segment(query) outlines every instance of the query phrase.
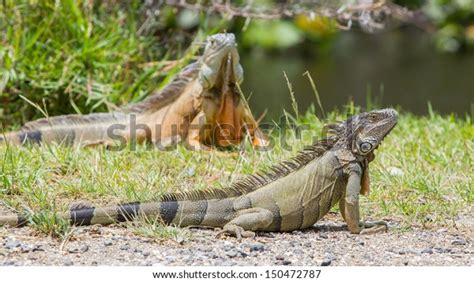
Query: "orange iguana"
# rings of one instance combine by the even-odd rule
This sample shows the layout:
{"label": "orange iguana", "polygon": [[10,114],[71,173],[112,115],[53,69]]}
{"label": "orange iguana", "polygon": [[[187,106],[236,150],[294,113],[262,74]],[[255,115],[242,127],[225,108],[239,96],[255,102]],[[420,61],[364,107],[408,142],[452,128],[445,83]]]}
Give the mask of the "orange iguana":
{"label": "orange iguana", "polygon": [[7,142],[14,144],[53,142],[71,145],[76,144],[84,146],[101,144],[116,145],[117,141],[124,143],[132,140],[139,142],[151,142],[161,148],[177,142],[184,142],[194,149],[203,149],[210,145],[225,146],[241,143],[248,132],[254,146],[264,146],[267,140],[260,130],[245,100],[241,97],[238,86],[243,81],[243,70],[239,62],[234,34],[216,34],[208,37],[203,54],[197,61],[185,67],[164,89],[140,102],[129,106],[122,110],[109,113],[97,113],[86,115],[68,115],[45,118],[27,123],[17,132],[11,132],[0,135],[0,143]]}

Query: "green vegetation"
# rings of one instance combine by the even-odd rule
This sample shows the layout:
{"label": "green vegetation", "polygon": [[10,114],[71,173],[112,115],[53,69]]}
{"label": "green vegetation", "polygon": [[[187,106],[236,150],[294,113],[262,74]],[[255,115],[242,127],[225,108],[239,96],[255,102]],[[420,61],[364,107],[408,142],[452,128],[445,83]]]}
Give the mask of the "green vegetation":
{"label": "green vegetation", "polygon": [[[109,110],[121,105],[137,101],[164,85],[194,54],[199,44],[190,44],[194,40],[198,43],[206,34],[224,30],[239,33],[243,49],[253,48],[282,49],[303,42],[311,43],[311,48],[326,48],[339,33],[332,20],[319,17],[313,20],[301,16],[283,21],[246,20],[241,18],[223,19],[217,15],[200,14],[190,10],[161,7],[158,12],[141,1],[5,0],[0,2],[0,130],[17,128],[25,122],[44,115],[29,103],[42,107],[50,116],[68,113],[86,113]],[[36,213],[32,219],[34,228],[42,233],[62,237],[70,235],[71,227],[54,212],[66,210],[71,201],[86,200],[98,205],[155,199],[163,192],[226,186],[239,177],[262,169],[294,155],[297,150],[312,142],[311,137],[320,134],[323,123],[311,112],[286,118],[299,125],[306,124],[310,127],[299,141],[291,130],[287,136],[293,150],[284,150],[279,141],[269,152],[256,152],[247,146],[239,156],[222,157],[222,152],[191,152],[180,146],[170,151],[147,150],[146,146],[114,152],[103,148],[83,149],[44,145],[18,148],[0,146],[0,209],[7,211],[30,211]],[[384,217],[398,221],[402,227],[419,226],[452,226],[454,217],[472,213],[474,162],[474,128],[470,117],[441,116],[434,113],[426,117],[418,117],[403,112],[398,126],[379,149],[375,162],[371,165],[372,192],[363,202],[364,214],[373,219]],[[473,1],[420,1],[401,0],[395,2],[412,7],[422,6],[438,28],[433,37],[437,47],[445,51],[456,51],[472,48],[474,40]],[[139,235],[154,237],[181,237],[181,231],[144,221],[127,224]],[[327,115],[332,121],[344,119],[345,114],[333,112]],[[348,106],[348,114],[358,110]],[[280,132],[272,132],[275,141]]]}
{"label": "green vegetation", "polygon": [[[103,148],[81,149],[56,146],[35,146],[19,148],[5,147],[0,148],[0,201],[13,210],[21,211],[28,210],[41,212],[33,218],[35,228],[44,233],[62,236],[68,232],[69,226],[56,218],[54,211],[66,210],[71,202],[85,200],[97,205],[148,200],[156,198],[163,192],[205,188],[209,186],[224,187],[241,176],[258,171],[294,155],[297,150],[312,142],[310,138],[320,135],[323,124],[314,114],[313,110],[296,119],[296,125],[309,125],[309,130],[304,130],[301,139],[297,139],[294,131],[287,131],[288,144],[292,146],[292,150],[284,150],[279,140],[280,132],[272,132],[275,148],[266,152],[257,152],[247,145],[239,156],[231,154],[227,157],[222,157],[223,152],[191,152],[180,146],[170,151],[147,150],[145,145],[132,150],[128,147],[121,151],[109,151]],[[404,229],[413,226],[453,226],[453,220],[458,216],[466,215],[472,209],[473,197],[474,128],[470,118],[460,119],[453,116],[443,116],[433,113],[427,117],[416,117],[408,113],[402,113],[399,124],[376,152],[376,159],[371,166],[372,191],[368,198],[364,198],[362,205],[364,215],[370,219],[385,218],[398,221]],[[144,222],[130,225],[139,234],[147,236],[182,236],[171,229],[164,229],[158,224]],[[333,112],[328,115],[330,120],[342,120],[345,115]],[[359,111],[353,107],[348,107],[349,112]]]}

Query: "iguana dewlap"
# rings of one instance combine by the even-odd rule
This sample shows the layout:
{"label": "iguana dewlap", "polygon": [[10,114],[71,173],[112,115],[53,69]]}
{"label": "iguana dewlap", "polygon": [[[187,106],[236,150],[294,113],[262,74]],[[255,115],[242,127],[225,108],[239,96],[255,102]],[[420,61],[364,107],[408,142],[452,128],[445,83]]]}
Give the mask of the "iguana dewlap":
{"label": "iguana dewlap", "polygon": [[[141,216],[162,221],[166,224],[181,226],[205,226],[218,227],[238,237],[249,235],[254,231],[288,231],[307,228],[323,217],[337,203],[351,233],[369,233],[385,227],[384,223],[369,224],[360,222],[359,207],[359,195],[362,191],[363,178],[373,157],[373,152],[397,123],[397,111],[390,109],[385,109],[356,115],[344,122],[327,126],[330,136],[308,147],[291,160],[285,161],[271,168],[269,172],[250,175],[224,189],[215,189],[166,194],[156,202],[127,204],[115,206],[73,209],[61,215],[73,224],[81,225],[98,224],[106,224],[131,220]],[[12,216],[0,216],[0,225],[21,225],[29,222],[29,216],[10,215]]]}

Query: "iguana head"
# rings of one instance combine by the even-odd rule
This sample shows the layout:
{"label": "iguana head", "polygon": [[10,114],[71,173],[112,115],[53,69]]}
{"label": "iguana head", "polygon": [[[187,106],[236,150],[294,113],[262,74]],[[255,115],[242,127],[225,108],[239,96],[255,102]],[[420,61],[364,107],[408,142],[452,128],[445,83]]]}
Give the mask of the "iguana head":
{"label": "iguana head", "polygon": [[342,123],[330,125],[329,129],[336,133],[337,143],[332,147],[337,150],[344,149],[340,152],[350,151],[350,156],[345,153],[342,153],[342,157],[350,159],[354,157],[363,164],[363,172],[361,182],[361,194],[368,194],[370,190],[369,163],[373,160],[375,156],[373,152],[381,143],[383,139],[387,136],[397,123],[398,113],[392,109],[384,109],[374,111],[361,113],[350,118],[346,121]]}
{"label": "iguana head", "polygon": [[393,128],[397,123],[398,113],[392,109],[383,109],[374,111],[362,113],[347,120],[346,125],[346,133],[351,137],[349,140],[352,152],[357,155],[364,156],[369,156],[370,159],[371,154],[380,144],[384,138]]}
{"label": "iguana head", "polygon": [[240,84],[243,80],[243,69],[239,62],[240,58],[238,53],[234,35],[229,33],[220,33],[208,37],[206,41],[204,52],[201,58],[201,69],[199,75],[200,82],[204,89],[209,89],[217,86],[220,81],[227,80],[227,83],[231,83]]}

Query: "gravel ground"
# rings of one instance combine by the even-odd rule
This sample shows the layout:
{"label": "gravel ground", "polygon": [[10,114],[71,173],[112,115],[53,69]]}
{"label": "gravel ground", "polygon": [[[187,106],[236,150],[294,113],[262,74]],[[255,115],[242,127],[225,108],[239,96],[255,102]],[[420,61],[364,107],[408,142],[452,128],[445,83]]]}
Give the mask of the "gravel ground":
{"label": "gravel ground", "polygon": [[0,227],[0,265],[220,265],[224,266],[239,265],[295,265],[316,266],[369,265],[461,265],[472,266],[474,261],[473,237],[474,233],[472,226],[455,229],[416,229],[406,232],[400,232],[392,226],[387,233],[362,236],[349,234],[345,225],[334,215],[329,215],[326,220],[321,221],[311,229],[286,233],[263,233],[252,239],[244,239],[240,243],[234,238],[216,239],[214,230],[192,229],[190,239],[179,242],[173,240],[159,241],[134,235],[124,227],[103,227],[97,226],[77,228],[69,240],[65,242],[40,235],[30,228],[8,229]]}

